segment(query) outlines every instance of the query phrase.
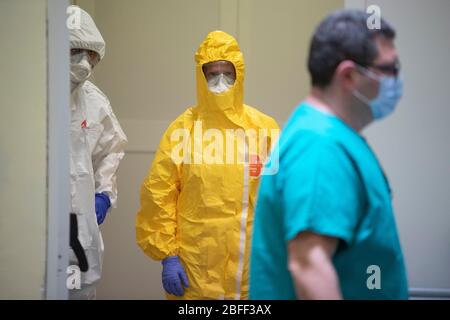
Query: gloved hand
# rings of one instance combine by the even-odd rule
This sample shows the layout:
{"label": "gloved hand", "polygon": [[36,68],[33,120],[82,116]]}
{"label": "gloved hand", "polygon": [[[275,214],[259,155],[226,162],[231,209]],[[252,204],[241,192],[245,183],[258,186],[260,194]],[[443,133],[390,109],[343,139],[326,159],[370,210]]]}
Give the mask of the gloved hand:
{"label": "gloved hand", "polygon": [[105,193],[97,193],[95,196],[95,207],[98,225],[102,224],[106,216],[107,212],[111,205],[110,200],[107,194]]}
{"label": "gloved hand", "polygon": [[173,295],[178,296],[184,295],[184,291],[183,287],[189,287],[188,279],[186,275],[185,271],[179,260],[178,256],[171,256],[162,260],[163,269],[162,274],[162,280],[163,286],[166,292]]}

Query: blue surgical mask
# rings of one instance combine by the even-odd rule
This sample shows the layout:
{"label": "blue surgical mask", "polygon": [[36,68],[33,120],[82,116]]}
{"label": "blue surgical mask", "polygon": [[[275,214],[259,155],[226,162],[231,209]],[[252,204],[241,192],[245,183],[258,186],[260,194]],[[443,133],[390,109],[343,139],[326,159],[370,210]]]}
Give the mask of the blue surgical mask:
{"label": "blue surgical mask", "polygon": [[356,90],[353,92],[354,96],[364,103],[370,107],[372,114],[374,119],[378,120],[384,118],[392,113],[395,109],[403,93],[403,82],[400,77],[390,76],[382,75],[384,76],[377,76],[373,74],[369,71],[366,74],[380,83],[379,92],[377,96],[372,100],[370,100],[365,96]]}

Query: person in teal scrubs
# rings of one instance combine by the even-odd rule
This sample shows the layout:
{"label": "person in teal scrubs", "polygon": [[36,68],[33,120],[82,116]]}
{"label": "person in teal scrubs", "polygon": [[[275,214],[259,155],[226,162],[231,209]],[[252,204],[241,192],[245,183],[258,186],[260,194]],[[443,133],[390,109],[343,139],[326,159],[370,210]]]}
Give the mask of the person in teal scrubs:
{"label": "person in teal scrubs", "polygon": [[371,30],[366,27],[367,13],[355,10],[341,10],[330,15],[319,25],[312,40],[308,64],[312,80],[311,93],[296,109],[288,121],[266,167],[273,167],[273,161],[280,161],[277,174],[263,176],[259,191],[254,223],[250,265],[250,299],[408,299],[408,286],[404,261],[392,207],[392,197],[388,181],[376,156],[359,132],[373,120],[382,119],[393,111],[402,94],[402,82],[399,76],[398,56],[394,45],[395,31],[386,21],[382,20],[380,29]]}

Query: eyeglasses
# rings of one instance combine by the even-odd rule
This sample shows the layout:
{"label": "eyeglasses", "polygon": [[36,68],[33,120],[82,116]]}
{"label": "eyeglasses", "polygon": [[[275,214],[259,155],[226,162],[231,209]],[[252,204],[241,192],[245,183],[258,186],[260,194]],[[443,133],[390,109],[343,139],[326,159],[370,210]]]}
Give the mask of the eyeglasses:
{"label": "eyeglasses", "polygon": [[376,69],[384,73],[386,73],[394,75],[396,78],[400,72],[401,67],[399,61],[397,61],[391,64],[374,64],[367,66]]}

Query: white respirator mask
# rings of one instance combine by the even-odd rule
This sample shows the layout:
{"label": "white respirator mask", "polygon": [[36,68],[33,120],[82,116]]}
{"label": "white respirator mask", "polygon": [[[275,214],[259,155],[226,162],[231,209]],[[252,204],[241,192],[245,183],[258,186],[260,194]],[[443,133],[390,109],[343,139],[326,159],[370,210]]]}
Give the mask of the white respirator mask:
{"label": "white respirator mask", "polygon": [[212,92],[216,94],[219,94],[229,90],[230,87],[232,87],[235,81],[234,79],[222,73],[216,76],[215,76],[209,80],[208,81],[208,89]]}
{"label": "white respirator mask", "polygon": [[86,52],[81,52],[81,53],[71,56],[70,72],[70,76],[71,82],[73,86],[77,86],[89,78],[92,72],[92,67],[89,61],[89,56]]}

